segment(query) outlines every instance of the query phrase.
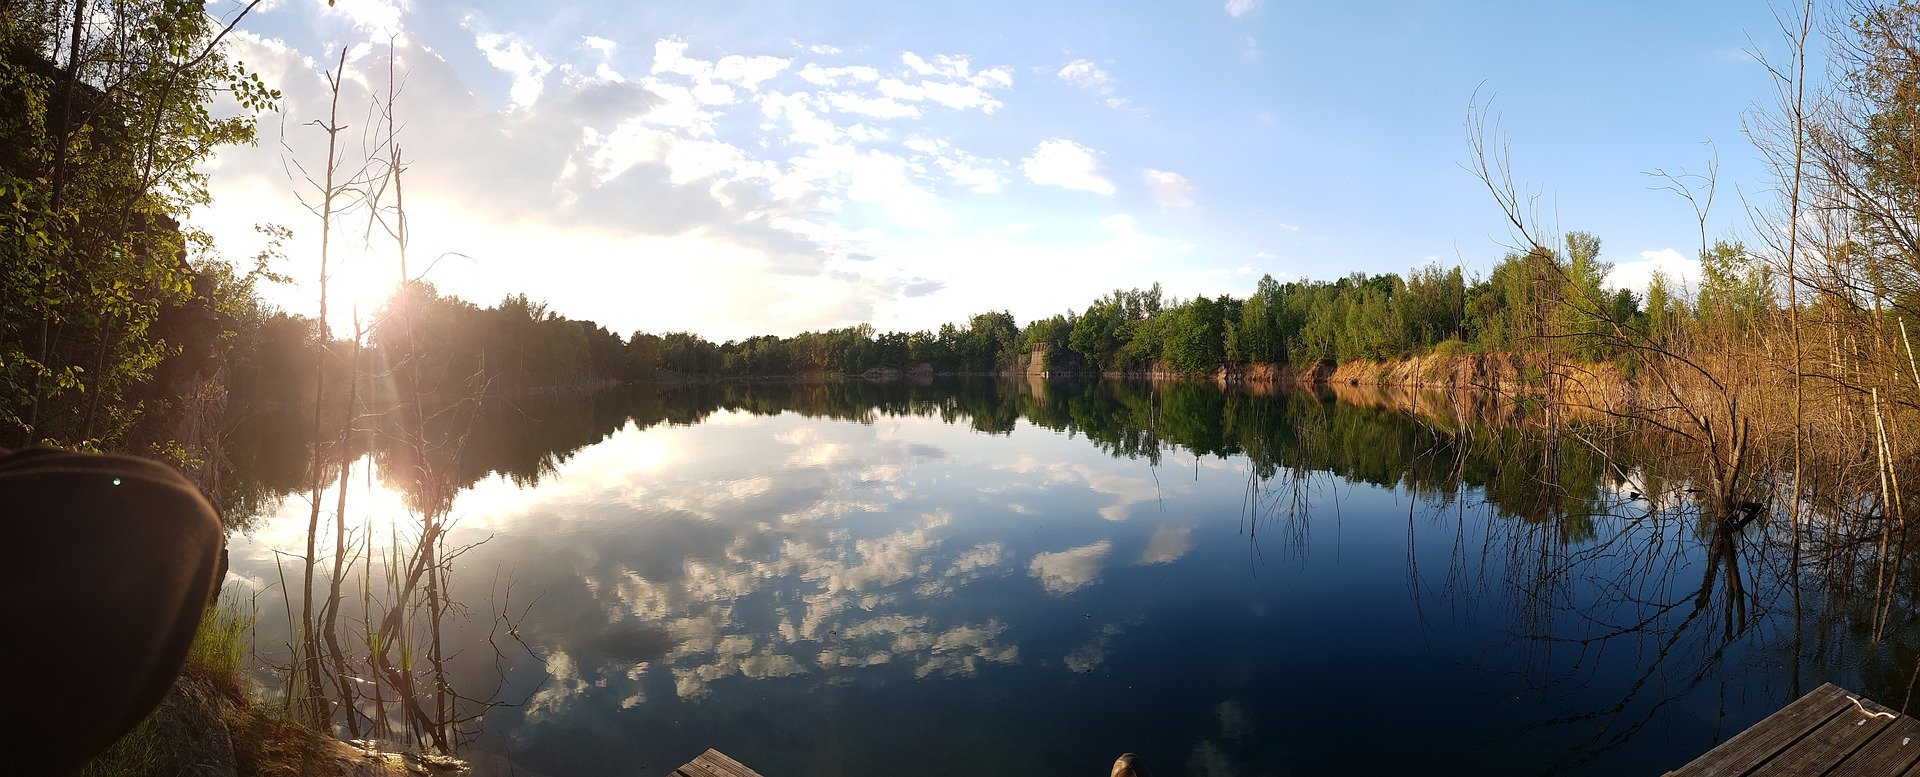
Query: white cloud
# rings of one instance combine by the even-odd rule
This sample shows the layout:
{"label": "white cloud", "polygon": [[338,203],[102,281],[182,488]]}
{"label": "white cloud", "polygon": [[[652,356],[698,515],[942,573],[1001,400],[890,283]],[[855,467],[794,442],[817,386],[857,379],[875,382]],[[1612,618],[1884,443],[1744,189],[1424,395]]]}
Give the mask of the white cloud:
{"label": "white cloud", "polygon": [[789,160],[792,166],[790,176],[794,179],[827,184],[853,202],[863,203],[883,210],[897,227],[936,231],[951,227],[951,218],[936,195],[916,183],[906,159],[885,151],[856,148],[847,144],[832,144],[815,147],[802,156]]}
{"label": "white cloud", "polygon": [[714,76],[719,80],[733,82],[751,91],[757,89],[760,84],[784,72],[791,64],[791,60],[764,55],[749,57],[738,55],[729,55],[721,58],[714,67]]}
{"label": "white cloud", "polygon": [[879,80],[880,74],[876,68],[864,66],[824,67],[813,63],[808,63],[795,73],[799,78],[810,83],[821,86],[839,86],[843,80],[858,82],[873,82]]}
{"label": "white cloud", "polygon": [[[510,36],[475,41],[502,68],[523,73],[488,93],[436,54],[402,40],[395,55],[408,80],[399,107],[402,115],[437,119],[407,123],[401,135],[410,159],[407,203],[417,251],[472,256],[430,277],[442,291],[485,302],[515,289],[552,301],[569,315],[597,320],[617,330],[692,328],[714,337],[841,326],[871,320],[875,306],[903,297],[899,269],[827,272],[826,261],[844,251],[829,205],[856,181],[797,177],[788,155],[716,135],[718,118],[755,108],[710,106],[723,94],[680,72],[703,72],[672,40],[660,53],[661,73],[630,81],[588,74]],[[325,153],[301,121],[324,113],[328,95],[317,64],[279,41],[235,33],[230,39],[240,55],[283,90],[288,150],[273,144],[221,149],[210,183],[220,202],[249,201],[250,208],[199,209],[191,220],[214,234],[228,256],[248,255],[256,220],[306,227],[309,217],[293,198],[280,157],[309,161]],[[385,50],[353,51],[343,104],[368,104],[384,86]],[[650,296],[646,307],[619,301],[610,284],[580,284],[581,277],[622,278],[628,287],[657,272],[673,293]],[[273,290],[273,302],[296,312],[312,307],[310,289],[290,286]],[[292,247],[289,267],[311,264],[309,240]],[[733,74],[748,82],[758,77],[748,57]],[[522,261],[544,256],[541,273],[527,274]],[[378,272],[372,257],[346,259]],[[594,54],[570,42],[576,58]],[[262,132],[275,133],[273,118]]]}
{"label": "white cloud", "polygon": [[901,60],[913,72],[922,76],[940,76],[961,79],[968,78],[970,71],[969,57],[954,55],[936,55],[931,62],[910,51],[902,53]]}
{"label": "white cloud", "polygon": [[925,160],[944,172],[953,183],[962,186],[975,193],[990,194],[999,192],[1003,184],[1002,170],[1008,167],[1004,161],[982,158],[955,148],[946,140],[916,136],[904,142],[903,147],[918,154],[917,160]]}
{"label": "white cloud", "polygon": [[1116,191],[1114,183],[1103,175],[1095,151],[1067,139],[1053,138],[1040,142],[1032,155],[1022,159],[1021,168],[1028,179],[1036,184],[1051,185],[1109,196]]}
{"label": "white cloud", "polygon": [[1263,0],[1227,0],[1225,7],[1226,13],[1235,18],[1241,18],[1259,9]]}
{"label": "white cloud", "polygon": [[728,85],[708,82],[694,85],[689,93],[703,105],[729,105],[736,102],[734,90]]}
{"label": "white cloud", "polygon": [[523,108],[532,105],[542,92],[545,79],[555,69],[553,64],[535,52],[524,42],[514,37],[489,33],[476,35],[475,43],[490,64],[514,77],[508,94],[510,105]]}
{"label": "white cloud", "polygon": [[983,87],[975,83],[952,83],[928,81],[922,83],[927,99],[952,109],[961,110],[977,109],[989,114],[1003,105],[1001,101],[987,93]]}
{"label": "white cloud", "polygon": [[899,100],[914,101],[927,100],[957,110],[980,110],[984,113],[991,113],[1004,105],[990,90],[1011,88],[1012,84],[1011,70],[1005,67],[996,67],[974,72],[968,57],[959,55],[937,55],[930,61],[912,52],[903,52],[901,58],[910,74],[923,77],[916,85],[903,80],[891,78],[880,81],[878,87],[883,95]]}
{"label": "white cloud", "polygon": [[791,60],[769,56],[726,55],[714,63],[685,56],[689,45],[684,39],[668,38],[656,41],[654,61],[650,70],[655,75],[672,74],[693,78],[692,90],[707,96],[726,95],[726,99],[714,101],[714,105],[732,103],[731,90],[727,85],[737,86],[749,92],[756,92],[760,85],[785,71],[791,64]]}
{"label": "white cloud", "polygon": [[1177,173],[1162,170],[1148,169],[1143,172],[1149,189],[1162,209],[1185,208],[1192,208],[1196,206],[1194,197],[1195,188],[1191,181]]}
{"label": "white cloud", "polygon": [[1191,525],[1180,527],[1161,527],[1152,534],[1139,560],[1144,564],[1157,564],[1170,563],[1184,556],[1192,548]]}
{"label": "white cloud", "polygon": [[402,17],[412,8],[409,0],[366,0],[358,2],[333,3],[315,0],[323,16],[336,16],[346,21],[355,29],[373,40],[385,40],[403,33]]}
{"label": "white cloud", "polygon": [[[408,157],[407,204],[418,252],[463,254],[430,277],[441,291],[484,303],[516,290],[548,300],[567,315],[596,320],[618,331],[690,329],[714,339],[871,323],[881,327],[935,327],[980,281],[976,270],[933,269],[922,233],[931,232],[1028,260],[1059,251],[1147,250],[1082,220],[1079,246],[1043,245],[944,199],[998,193],[1019,174],[1020,155],[997,159],[954,146],[935,114],[995,110],[1008,98],[1013,72],[953,55],[804,62],[747,50],[707,50],[700,40],[633,38],[591,30],[545,40],[470,16],[456,23],[487,65],[476,72],[403,37],[395,55],[407,79],[399,107]],[[236,52],[284,92],[289,152],[274,144],[223,149],[208,170],[219,202],[245,201],[258,207],[200,209],[193,222],[212,231],[227,256],[251,255],[256,220],[306,227],[311,219],[292,197],[280,156],[311,162],[318,154],[302,123],[325,112],[324,62],[316,62],[285,42],[235,33]],[[348,102],[365,105],[384,88],[385,51],[380,43],[350,50]],[[300,313],[313,307],[311,291],[289,285],[269,292],[274,303]],[[1055,180],[1111,192],[1098,164],[1087,163],[1080,177]],[[305,244],[292,247],[290,268],[315,261]],[[1047,179],[1052,152],[1027,164]],[[842,261],[850,252],[885,257],[873,262]],[[379,273],[372,257],[346,262]],[[268,118],[263,135],[280,129]]]}
{"label": "white cloud", "polygon": [[1129,102],[1115,95],[1115,83],[1111,75],[1090,60],[1076,59],[1063,66],[1057,74],[1059,79],[1071,85],[1091,92],[1099,96],[1108,107],[1122,109],[1128,106]]}
{"label": "white cloud", "polygon": [[843,112],[859,114],[879,119],[895,119],[919,116],[921,112],[918,107],[887,97],[867,97],[845,92],[825,93],[826,102],[834,109]]}
{"label": "white cloud", "polygon": [[1102,540],[1088,545],[1057,552],[1038,553],[1030,563],[1029,571],[1050,594],[1063,595],[1080,589],[1097,581],[1112,547],[1110,541]]}
{"label": "white cloud", "polygon": [[1667,278],[1669,294],[1678,296],[1698,287],[1701,277],[1700,264],[1697,258],[1690,258],[1674,248],[1641,251],[1639,260],[1616,263],[1606,278],[1607,286],[1618,289],[1623,288],[1631,290],[1644,297],[1655,271],[1660,272]]}
{"label": "white cloud", "polygon": [[1077,59],[1064,65],[1056,76],[1072,85],[1086,89],[1098,89],[1112,85],[1111,76],[1091,61],[1084,59]]}
{"label": "white cloud", "polygon": [[693,77],[701,77],[709,74],[712,67],[711,63],[687,58],[688,43],[682,39],[667,38],[656,41],[654,48],[654,59],[651,69],[651,73],[673,73]]}
{"label": "white cloud", "polygon": [[[838,142],[842,134],[841,130],[821,117],[814,107],[814,100],[805,94],[787,94],[779,92],[771,92],[761,98],[760,103],[763,112],[769,119],[784,119],[789,130],[786,140],[791,143],[819,146]],[[781,187],[775,185],[776,194]]]}
{"label": "white cloud", "polygon": [[1012,72],[1010,68],[1002,66],[987,69],[980,71],[970,79],[971,82],[984,88],[1009,88],[1013,86]]}

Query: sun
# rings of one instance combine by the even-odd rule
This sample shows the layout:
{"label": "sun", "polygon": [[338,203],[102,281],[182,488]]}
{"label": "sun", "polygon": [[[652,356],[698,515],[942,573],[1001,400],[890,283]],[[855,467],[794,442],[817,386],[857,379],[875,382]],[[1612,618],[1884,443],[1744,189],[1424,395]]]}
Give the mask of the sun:
{"label": "sun", "polygon": [[329,275],[327,286],[327,320],[336,337],[350,337],[356,328],[356,318],[361,329],[371,328],[372,323],[399,285],[399,273],[397,259],[376,252],[369,252],[343,257]]}

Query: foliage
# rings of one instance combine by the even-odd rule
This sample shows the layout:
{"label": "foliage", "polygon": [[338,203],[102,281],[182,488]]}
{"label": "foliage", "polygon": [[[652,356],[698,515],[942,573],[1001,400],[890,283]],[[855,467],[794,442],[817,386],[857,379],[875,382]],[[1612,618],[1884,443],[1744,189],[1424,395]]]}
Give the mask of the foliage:
{"label": "foliage", "polygon": [[209,108],[216,95],[225,94],[252,110],[268,106],[278,96],[215,45],[219,32],[201,4],[179,0],[130,0],[77,11],[79,2],[31,2],[12,5],[0,21],[0,170],[0,412],[0,442],[49,441],[97,447],[110,445],[135,422],[139,407],[130,397],[190,335],[164,329],[166,315],[208,295],[187,260],[209,249],[205,235],[181,227],[175,218],[209,199],[199,164],[218,146],[253,140],[252,113],[218,118]]}
{"label": "foliage", "polygon": [[[1040,319],[1020,328],[1009,312],[988,312],[931,331],[881,332],[869,325],[714,343],[692,332],[632,333],[623,339],[596,322],[571,319],[519,294],[486,308],[439,294],[430,284],[415,282],[394,297],[372,325],[368,348],[374,364],[398,365],[402,354],[413,354],[425,394],[451,397],[524,392],[605,382],[669,379],[858,375],[883,370],[989,375],[1017,369],[1023,354],[1041,353],[1040,369],[1071,372],[1208,374],[1269,362],[1403,358],[1444,347],[1448,353],[1519,351],[1544,347],[1555,335],[1596,333],[1613,320],[1645,325],[1635,294],[1600,288],[1606,266],[1597,260],[1599,240],[1582,235],[1565,253],[1509,254],[1486,279],[1470,281],[1459,268],[1421,267],[1405,276],[1352,274],[1331,282],[1262,280],[1247,299],[1228,296],[1168,299],[1159,287],[1112,291],[1083,309]],[[310,385],[312,368],[296,355],[321,346],[307,321],[275,313],[247,323],[235,349],[234,383],[274,397],[273,402],[301,402],[293,386]],[[1602,359],[1618,355],[1589,343],[1573,350],[1579,358]],[[402,313],[411,313],[416,344],[406,343]],[[1602,312],[1589,313],[1574,299],[1593,300]],[[1562,275],[1579,279],[1560,288]]]}

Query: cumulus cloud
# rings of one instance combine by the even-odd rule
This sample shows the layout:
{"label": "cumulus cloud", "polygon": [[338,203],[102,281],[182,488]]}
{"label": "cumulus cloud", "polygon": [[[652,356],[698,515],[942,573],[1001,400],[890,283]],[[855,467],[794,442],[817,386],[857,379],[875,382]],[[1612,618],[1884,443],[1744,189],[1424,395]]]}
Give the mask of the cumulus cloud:
{"label": "cumulus cloud", "polygon": [[693,82],[686,88],[703,103],[721,105],[734,102],[733,89],[737,87],[749,93],[757,92],[761,84],[784,72],[792,60],[763,55],[757,56],[727,55],[714,62],[688,57],[689,42],[676,38],[658,40],[654,46],[655,55],[651,70],[654,75],[671,74],[688,77]]}
{"label": "cumulus cloud", "polygon": [[904,148],[914,152],[917,160],[930,164],[945,173],[949,180],[976,193],[991,194],[1001,191],[1003,180],[1003,171],[1007,166],[1005,162],[976,156],[956,148],[946,140],[916,136],[902,143]]}
{"label": "cumulus cloud", "polygon": [[970,62],[967,56],[937,55],[930,61],[912,52],[902,52],[901,60],[912,72],[924,76],[940,76],[965,79],[969,74]]}
{"label": "cumulus cloud", "polygon": [[1616,263],[1606,278],[1606,285],[1612,288],[1630,290],[1644,297],[1655,272],[1663,273],[1668,283],[1669,294],[1678,296],[1698,287],[1702,275],[1698,259],[1687,256],[1673,247],[1638,252],[1641,259]]}
{"label": "cumulus cloud", "polygon": [[1194,196],[1195,188],[1191,181],[1177,173],[1162,170],[1148,169],[1144,171],[1145,180],[1156,201],[1162,209],[1191,208],[1196,206]]}
{"label": "cumulus cloud", "polygon": [[1029,565],[1029,573],[1040,582],[1047,592],[1058,595],[1063,595],[1080,589],[1097,581],[1103,569],[1105,561],[1111,550],[1111,542],[1102,540],[1088,545],[1057,552],[1046,552],[1037,554]]}
{"label": "cumulus cloud", "polygon": [[1039,143],[1033,154],[1022,159],[1021,170],[1032,183],[1090,192],[1110,196],[1115,192],[1115,185],[1103,173],[1094,150],[1062,138],[1052,138]]}
{"label": "cumulus cloud", "polygon": [[[991,92],[1012,87],[1012,69],[1002,66],[975,71],[968,57],[959,55],[936,55],[930,60],[911,52],[903,52],[900,59],[907,66],[901,78],[884,78],[877,84],[881,94],[892,99],[908,101],[929,101],[954,110],[977,110],[991,114],[1005,104]],[[908,82],[909,77],[918,82]]]}
{"label": "cumulus cloud", "polygon": [[[842,252],[823,206],[848,180],[796,177],[791,164],[715,135],[721,113],[693,91],[708,68],[683,56],[684,47],[671,40],[656,48],[658,74],[629,80],[556,62],[518,38],[481,31],[473,39],[481,54],[512,77],[507,111],[491,107],[489,98],[442,57],[403,40],[393,52],[406,79],[401,116],[433,116],[434,122],[409,121],[401,135],[410,159],[407,186],[409,214],[420,249],[471,255],[476,266],[437,281],[443,290],[484,301],[515,287],[552,299],[571,315],[595,318],[619,329],[643,327],[630,300],[622,305],[602,289],[639,284],[638,278],[581,289],[577,278],[651,274],[680,301],[649,310],[647,315],[701,316],[718,301],[804,317],[795,329],[865,320],[875,303],[899,294],[897,278],[823,277],[827,258]],[[241,256],[254,221],[301,222],[304,214],[287,189],[281,156],[309,161],[325,153],[317,135],[298,129],[300,118],[324,114],[328,95],[316,63],[279,41],[240,34],[230,36],[237,53],[272,79],[285,95],[287,147],[223,148],[211,181],[220,202],[254,202],[254,209],[204,209],[193,218]],[[744,90],[778,65],[744,56],[712,71],[708,83]],[[349,78],[343,104],[373,102],[383,79]],[[383,46],[349,56],[349,73],[385,70],[386,51]],[[787,288],[782,276],[827,278],[813,302]],[[531,283],[511,263],[530,256],[556,257]],[[656,259],[691,250],[699,259],[646,270]],[[777,320],[764,315],[740,328],[763,331]]]}
{"label": "cumulus cloud", "polygon": [[318,3],[322,16],[342,19],[359,32],[374,40],[384,40],[401,34],[405,30],[401,18],[412,8],[409,0],[366,0],[362,2],[338,3]]}
{"label": "cumulus cloud", "polygon": [[1072,85],[1087,89],[1098,89],[1110,86],[1112,82],[1111,76],[1088,59],[1077,59],[1066,64],[1057,74],[1060,79]]}
{"label": "cumulus cloud", "polygon": [[1226,13],[1235,18],[1240,18],[1258,10],[1262,4],[1262,0],[1227,0],[1225,7]]}
{"label": "cumulus cloud", "polygon": [[489,33],[476,35],[475,43],[490,64],[513,77],[508,96],[511,105],[524,108],[533,104],[544,88],[544,81],[554,68],[553,64],[537,53],[523,41],[511,36]]}
{"label": "cumulus cloud", "polygon": [[921,85],[928,100],[955,110],[968,110],[977,109],[989,114],[1003,105],[1001,101],[987,93],[986,88],[976,83],[955,83],[927,81]]}
{"label": "cumulus cloud", "polygon": [[[456,25],[479,57],[442,54],[402,36],[393,51],[406,81],[400,105],[408,158],[407,203],[417,251],[468,255],[467,267],[432,278],[442,291],[481,301],[519,290],[548,299],[570,315],[593,318],[617,330],[691,328],[717,338],[829,328],[902,316],[908,299],[952,297],[952,278],[911,269],[917,258],[863,263],[848,253],[914,258],[891,243],[920,231],[951,232],[966,216],[946,196],[1001,192],[1019,160],[977,155],[948,141],[935,116],[957,111],[989,113],[1000,108],[1013,82],[1012,70],[953,54],[902,53],[860,61],[790,59],[754,51],[712,51],[697,38],[629,39],[607,33],[562,35],[547,49],[533,36],[494,26],[479,12],[444,22],[407,15],[406,23]],[[307,216],[290,194],[278,145],[224,149],[210,170],[217,200],[253,202],[260,207],[203,209],[193,216],[234,257],[253,252],[253,222],[303,223]],[[240,31],[229,38],[241,57],[284,92],[286,156],[308,162],[322,154],[302,123],[326,111],[322,63],[291,44]],[[350,48],[345,104],[369,104],[384,90],[385,45]],[[402,2],[340,4],[374,25]],[[273,301],[295,311],[311,307],[309,290],[291,286]],[[854,228],[847,216],[871,211],[877,225]],[[518,263],[541,256],[542,271],[530,277]],[[645,287],[646,305],[615,292]],[[291,262],[310,261],[297,246]],[[917,304],[913,316],[936,314]]]}
{"label": "cumulus cloud", "polygon": [[748,89],[756,89],[760,84],[773,78],[787,69],[792,60],[763,55],[749,57],[740,55],[727,55],[718,60],[714,67],[714,75],[717,79],[738,84]]}
{"label": "cumulus cloud", "polygon": [[1144,564],[1157,564],[1170,563],[1184,556],[1192,548],[1191,525],[1180,527],[1161,527],[1152,534],[1139,560]]}

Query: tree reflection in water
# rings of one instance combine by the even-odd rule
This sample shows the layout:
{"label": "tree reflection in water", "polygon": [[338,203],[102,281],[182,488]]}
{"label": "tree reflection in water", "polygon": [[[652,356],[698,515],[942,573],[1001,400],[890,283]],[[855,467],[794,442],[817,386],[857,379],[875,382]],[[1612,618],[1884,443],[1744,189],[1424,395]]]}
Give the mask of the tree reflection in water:
{"label": "tree reflection in water", "polygon": [[[1891,705],[1909,704],[1920,634],[1913,619],[1916,577],[1901,536],[1828,504],[1805,523],[1797,562],[1788,522],[1771,514],[1711,515],[1688,491],[1701,475],[1652,431],[1602,419],[1564,418],[1544,429],[1526,403],[1483,397],[1353,389],[1224,390],[1205,383],[1003,382],[986,380],[929,383],[819,382],[627,387],[592,394],[502,398],[430,413],[435,436],[462,444],[424,451],[425,462],[371,434],[357,438],[381,473],[432,473],[434,483],[401,477],[387,483],[415,510],[447,510],[454,496],[495,475],[521,489],[538,489],[581,452],[619,435],[700,424],[722,413],[764,418],[785,414],[865,425],[901,418],[934,420],[996,437],[1029,425],[1085,442],[1111,458],[1146,465],[1161,490],[1173,462],[1233,468],[1241,474],[1238,525],[1255,576],[1274,561],[1300,566],[1329,546],[1339,554],[1344,495],[1362,487],[1380,488],[1405,504],[1404,587],[1432,656],[1448,656],[1459,633],[1492,634],[1469,661],[1495,685],[1512,684],[1531,713],[1488,741],[1537,736],[1556,743],[1544,767],[1569,768],[1597,762],[1671,716],[1681,700],[1718,697],[1724,728],[1728,694],[1763,687],[1775,707],[1821,679],[1840,679]],[[717,637],[712,650],[736,657],[740,677],[800,677],[813,666],[843,672],[887,663],[860,638],[933,645],[943,634],[918,634],[941,623],[909,608],[931,608],[992,565],[1028,568],[1044,596],[1080,595],[1129,549],[1092,535],[1035,549],[1028,565],[1017,546],[992,537],[967,537],[952,564],[900,569],[898,612],[830,628],[832,619],[795,626],[793,638],[731,643]],[[554,678],[534,706],[555,704],[552,689],[591,690],[582,662],[597,652],[644,667],[699,660],[682,632],[697,614],[667,597],[605,642],[620,650],[533,643]],[[302,480],[297,427],[262,412],[234,431],[234,449],[249,451],[218,497],[230,514],[267,511]],[[680,557],[713,583],[738,579],[745,592],[794,575],[795,548],[851,555],[850,539],[809,528],[737,535],[728,553]],[[982,617],[948,623],[943,637],[975,644],[965,661],[1012,667],[1020,623]],[[1096,670],[1142,627],[1134,618],[1099,624],[1064,659],[1076,674]],[[1162,526],[1138,557],[1143,565],[1178,559],[1194,544],[1192,529]],[[966,528],[932,515],[909,527],[928,548]],[[712,680],[691,663],[675,670],[683,696],[703,694]],[[720,599],[717,627],[742,628],[743,599]],[[628,570],[630,585],[660,586],[661,578]],[[1111,520],[1148,494],[1125,496]],[[743,474],[776,464],[740,461]],[[622,602],[646,592],[628,587]],[[584,621],[569,628],[605,631]]]}

